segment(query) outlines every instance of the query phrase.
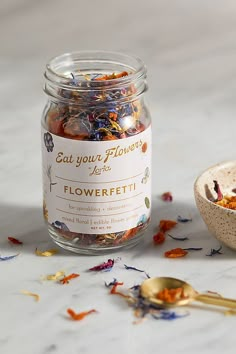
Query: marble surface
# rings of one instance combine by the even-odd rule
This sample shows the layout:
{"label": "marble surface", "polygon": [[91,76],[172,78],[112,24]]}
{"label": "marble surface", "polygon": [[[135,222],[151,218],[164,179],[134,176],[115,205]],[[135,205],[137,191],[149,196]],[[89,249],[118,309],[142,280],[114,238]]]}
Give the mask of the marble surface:
{"label": "marble surface", "polygon": [[[188,280],[198,291],[215,290],[226,296],[236,298],[236,253],[223,246],[223,254],[212,257],[205,256],[211,249],[219,246],[218,241],[209,234],[196,208],[193,195],[193,183],[198,174],[207,167],[221,161],[235,159],[236,103],[235,97],[236,87],[236,3],[232,0],[150,0],[145,2],[131,1],[72,1],[0,0],[0,68],[1,72],[0,89],[1,102],[0,185],[0,252],[2,256],[19,252],[20,256],[10,261],[1,263],[0,328],[0,351],[4,354],[48,354],[52,353],[65,354],[124,353],[147,354],[155,352],[176,353],[235,353],[235,316],[226,317],[221,310],[207,310],[199,305],[189,307],[190,316],[172,322],[149,319],[139,325],[133,325],[133,312],[121,298],[109,295],[103,283],[115,277],[124,282],[126,288],[143,281],[143,274],[124,270],[123,263],[145,269],[152,276],[173,276]],[[44,65],[49,58],[57,54],[79,49],[103,49],[127,52],[141,57],[148,67],[149,83],[148,99],[153,119],[153,213],[152,223],[143,243],[133,249],[109,255],[123,258],[110,273],[91,274],[86,272],[89,267],[106,260],[106,256],[88,257],[71,254],[64,251],[50,258],[36,257],[34,251],[36,246],[42,249],[52,246],[43,223],[42,214],[40,135],[40,118],[46,99],[42,90]],[[180,246],[178,242],[169,239],[163,246],[153,248],[152,237],[160,218],[175,218],[179,215],[193,217],[192,223],[177,225],[174,235],[190,235],[186,247],[203,247],[202,251],[189,254],[186,258],[175,260],[164,259],[163,251]],[[65,286],[39,281],[42,275],[53,273],[60,269],[81,274],[80,278]],[[80,322],[70,321],[65,313],[68,306],[80,311],[96,308],[99,312]],[[171,204],[163,203],[159,197],[161,193],[171,189],[175,201]],[[14,247],[7,242],[8,235],[20,238],[24,243],[23,247]],[[41,300],[37,303],[31,298],[19,293],[24,289],[40,294]]]}

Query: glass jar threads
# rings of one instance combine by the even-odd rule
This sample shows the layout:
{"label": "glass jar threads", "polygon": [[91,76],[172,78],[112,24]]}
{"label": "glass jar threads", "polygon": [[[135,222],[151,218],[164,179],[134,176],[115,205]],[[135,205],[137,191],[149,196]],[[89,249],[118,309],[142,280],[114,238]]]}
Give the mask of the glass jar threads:
{"label": "glass jar threads", "polygon": [[93,51],[95,52],[77,52],[61,55],[51,60],[46,67],[45,76],[45,91],[48,96],[48,102],[45,108],[42,119],[43,194],[43,204],[44,216],[50,236],[61,247],[79,253],[94,254],[134,245],[140,240],[150,220],[151,200],[151,122],[149,113],[144,101],[144,94],[147,89],[145,65],[139,59],[118,53]]}

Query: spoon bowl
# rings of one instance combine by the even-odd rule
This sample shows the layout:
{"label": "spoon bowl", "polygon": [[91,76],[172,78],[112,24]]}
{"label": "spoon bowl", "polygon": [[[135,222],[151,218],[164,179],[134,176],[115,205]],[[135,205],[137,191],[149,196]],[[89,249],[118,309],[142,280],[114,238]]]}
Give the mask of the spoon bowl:
{"label": "spoon bowl", "polygon": [[[236,309],[236,300],[224,298],[220,296],[211,295],[205,294],[200,294],[189,284],[179,279],[168,277],[159,277],[155,278],[151,278],[146,280],[142,283],[140,288],[141,296],[147,300],[154,305],[159,307],[168,308],[187,305],[194,301],[199,301],[204,303],[218,306],[222,306],[228,308],[232,308]],[[157,298],[157,294],[161,291],[165,289],[176,289],[179,288],[183,288],[184,298],[177,299],[173,302],[168,302]]]}

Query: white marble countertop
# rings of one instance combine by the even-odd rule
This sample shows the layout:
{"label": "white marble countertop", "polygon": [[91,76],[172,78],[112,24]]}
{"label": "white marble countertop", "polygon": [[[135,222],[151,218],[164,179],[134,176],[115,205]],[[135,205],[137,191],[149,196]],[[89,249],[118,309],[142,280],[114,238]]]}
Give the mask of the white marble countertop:
{"label": "white marble countertop", "polygon": [[[0,353],[5,354],[46,354],[53,353],[104,354],[117,353],[147,354],[155,352],[176,353],[235,353],[235,316],[224,316],[223,311],[207,310],[199,306],[189,308],[190,316],[172,322],[150,319],[138,325],[133,324],[133,312],[121,298],[109,295],[103,283],[116,277],[128,287],[141,282],[144,278],[143,273],[123,270],[123,263],[145,269],[152,276],[172,276],[187,280],[199,291],[211,290],[236,299],[236,253],[223,246],[223,254],[212,257],[205,256],[211,249],[219,246],[218,241],[209,234],[196,208],[193,195],[193,183],[198,174],[207,167],[223,160],[235,159],[236,97],[236,3],[232,0],[150,0],[145,2],[102,0],[96,2],[71,0],[72,1],[0,0],[0,66],[1,70],[0,91],[1,98],[0,189],[0,252],[2,256],[20,252],[19,257],[7,262],[0,262],[1,274],[0,329]],[[141,57],[148,67],[149,81],[148,99],[153,119],[153,209],[152,225],[146,234],[144,242],[135,248],[109,255],[123,258],[110,273],[91,274],[86,272],[88,268],[106,260],[107,256],[88,257],[75,255],[61,250],[59,254],[49,258],[37,257],[34,253],[35,247],[47,248],[52,246],[43,223],[42,214],[40,131],[40,118],[46,99],[42,90],[42,75],[45,64],[50,57],[64,52],[82,49],[103,49],[127,52]],[[185,246],[203,247],[203,251],[192,253],[184,259],[170,260],[163,257],[163,252],[180,244],[170,239],[160,248],[152,246],[152,236],[160,218],[176,218],[178,215],[193,217],[192,223],[179,225],[174,234],[188,234],[190,239]],[[60,269],[70,272],[79,272],[82,276],[65,287],[39,281],[42,275],[53,273]],[[99,312],[80,322],[74,322],[67,319],[66,310],[69,306],[80,312],[95,307]],[[163,203],[159,197],[161,193],[171,189],[175,200],[170,204]],[[14,247],[7,242],[8,235],[20,238],[25,244],[21,247]],[[31,298],[19,293],[24,289],[40,294],[41,300],[37,303]]]}

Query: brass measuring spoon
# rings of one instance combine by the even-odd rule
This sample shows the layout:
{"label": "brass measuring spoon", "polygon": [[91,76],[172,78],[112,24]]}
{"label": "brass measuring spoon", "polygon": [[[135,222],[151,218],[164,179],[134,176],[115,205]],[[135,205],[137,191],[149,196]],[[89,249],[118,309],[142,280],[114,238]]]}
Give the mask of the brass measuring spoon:
{"label": "brass measuring spoon", "polygon": [[[203,303],[230,308],[236,309],[236,300],[205,294],[200,294],[189,284],[181,280],[175,278],[167,277],[158,277],[156,278],[151,278],[144,281],[141,285],[140,292],[141,290],[141,296],[146,299],[151,303],[158,306],[165,308],[188,305],[190,303],[194,301],[199,301]],[[185,298],[178,299],[174,302],[168,302],[161,300],[157,298],[157,294],[166,288],[169,289],[183,288]]]}

